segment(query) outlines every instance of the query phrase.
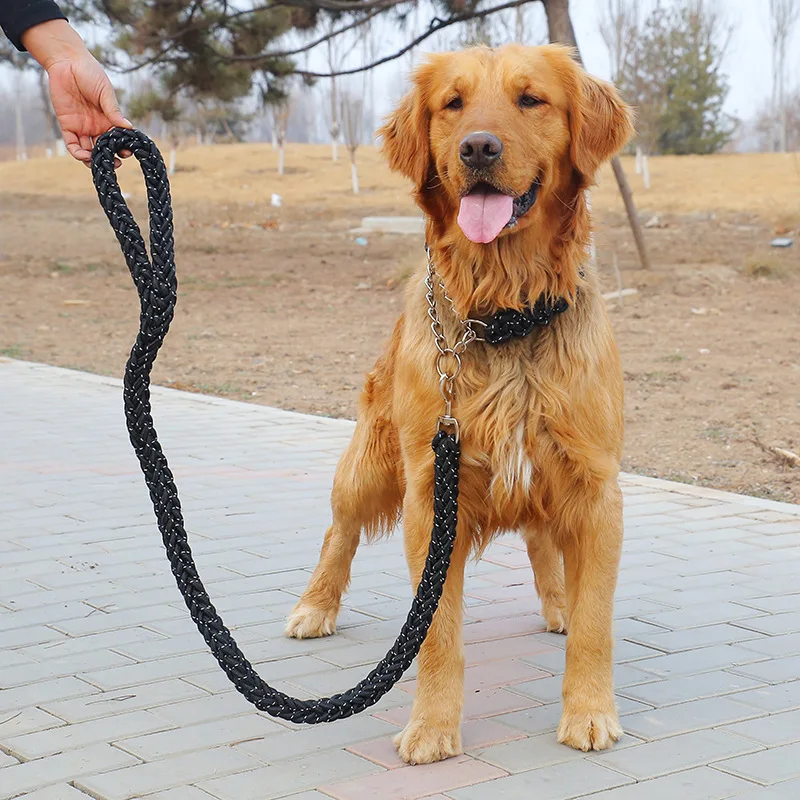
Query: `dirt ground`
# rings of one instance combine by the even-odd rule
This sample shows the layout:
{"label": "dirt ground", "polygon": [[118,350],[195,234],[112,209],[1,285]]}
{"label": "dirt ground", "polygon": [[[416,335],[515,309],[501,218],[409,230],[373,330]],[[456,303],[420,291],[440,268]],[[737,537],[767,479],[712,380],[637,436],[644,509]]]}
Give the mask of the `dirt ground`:
{"label": "dirt ground", "polygon": [[[598,262],[606,291],[619,287],[613,261],[619,262],[623,287],[639,289],[621,305],[609,303],[623,359],[627,388],[626,470],[788,501],[800,502],[800,471],[763,448],[774,446],[800,453],[800,241],[785,251],[768,247],[775,233],[800,229],[800,167],[795,156],[728,156],[697,159],[657,159],[652,165],[653,189],[646,193],[632,174],[642,218],[659,217],[646,232],[655,267],[649,274],[638,269],[619,201],[607,174],[593,197],[598,230]],[[274,175],[274,155],[268,146],[219,146],[179,152],[179,170],[173,181],[180,294],[176,320],[153,375],[157,383],[317,414],[354,417],[360,387],[402,307],[404,281],[422,256],[422,241],[416,236],[371,236],[363,247],[350,231],[365,216],[413,213],[403,180],[389,175],[372,148],[361,151],[363,193],[356,199],[349,192],[347,163],[332,164],[327,149],[296,146],[289,151],[287,176]],[[93,194],[88,172],[65,159],[0,164],[0,355],[119,376],[137,326],[137,300],[115,240]],[[147,219],[136,168],[126,164],[122,181],[138,220]],[[268,206],[272,191],[284,195],[281,209]]]}

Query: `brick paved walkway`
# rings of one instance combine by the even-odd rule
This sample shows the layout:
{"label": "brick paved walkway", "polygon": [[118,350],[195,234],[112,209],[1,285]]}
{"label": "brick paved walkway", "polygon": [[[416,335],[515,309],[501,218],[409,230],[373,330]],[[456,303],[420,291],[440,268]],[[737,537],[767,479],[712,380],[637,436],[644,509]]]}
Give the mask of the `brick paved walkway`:
{"label": "brick paved walkway", "polygon": [[[465,755],[441,764],[410,768],[399,765],[389,741],[409,714],[411,684],[397,687],[370,713],[329,726],[302,729],[255,712],[230,688],[186,614],[163,556],[143,484],[125,434],[117,381],[0,358],[0,798],[217,800],[386,800],[427,797],[433,800],[563,800],[591,795],[594,800],[797,800],[800,785],[800,508],[626,475],[626,544],[617,603],[617,692],[627,736],[611,753],[584,755],[555,744],[564,640],[544,632],[525,554],[513,537],[497,542],[468,575]],[[240,403],[157,389],[154,407],[164,446],[176,473],[201,574],[222,613],[265,678],[302,697],[338,691],[355,682],[385,652],[410,604],[400,537],[359,550],[338,637],[306,643],[282,639],[283,619],[307,582],[328,516],[328,491],[336,460],[352,429],[349,422],[307,417]]]}

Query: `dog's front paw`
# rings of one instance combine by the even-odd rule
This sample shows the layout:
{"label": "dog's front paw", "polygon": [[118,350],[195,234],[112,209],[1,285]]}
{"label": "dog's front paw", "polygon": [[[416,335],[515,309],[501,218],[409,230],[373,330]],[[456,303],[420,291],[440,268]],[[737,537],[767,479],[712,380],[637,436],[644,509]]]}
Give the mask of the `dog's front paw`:
{"label": "dog's front paw", "polygon": [[306,605],[300,601],[288,617],[285,633],[287,637],[300,639],[324,637],[336,633],[336,625],[337,609],[321,609]]}
{"label": "dog's front paw", "polygon": [[624,735],[616,711],[613,707],[609,711],[564,711],[558,729],[557,737],[559,742],[581,751],[598,750],[604,750],[609,748]]}
{"label": "dog's front paw", "polygon": [[399,755],[407,764],[428,764],[461,754],[462,750],[460,728],[458,724],[454,727],[445,727],[436,725],[425,720],[416,720],[412,719],[405,728],[394,740]]}

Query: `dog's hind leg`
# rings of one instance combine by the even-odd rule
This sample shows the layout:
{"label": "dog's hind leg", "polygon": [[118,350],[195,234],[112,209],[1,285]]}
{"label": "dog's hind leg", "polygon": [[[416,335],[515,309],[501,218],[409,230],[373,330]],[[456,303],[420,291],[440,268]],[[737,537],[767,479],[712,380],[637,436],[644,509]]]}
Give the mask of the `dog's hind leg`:
{"label": "dog's hind leg", "polygon": [[541,602],[541,613],[546,622],[548,632],[567,633],[567,612],[564,583],[564,572],[562,555],[550,531],[544,527],[527,526],[522,532],[533,572],[536,590]]}
{"label": "dog's hind leg", "polygon": [[331,499],[333,521],[325,535],[319,561],[308,586],[287,620],[286,635],[295,638],[313,638],[334,634],[342,597],[350,581],[351,564],[358,546],[362,530],[369,534],[394,527],[401,506],[404,484],[397,434],[391,422],[382,415],[375,399],[375,372],[368,379],[354,436],[338,464]]}

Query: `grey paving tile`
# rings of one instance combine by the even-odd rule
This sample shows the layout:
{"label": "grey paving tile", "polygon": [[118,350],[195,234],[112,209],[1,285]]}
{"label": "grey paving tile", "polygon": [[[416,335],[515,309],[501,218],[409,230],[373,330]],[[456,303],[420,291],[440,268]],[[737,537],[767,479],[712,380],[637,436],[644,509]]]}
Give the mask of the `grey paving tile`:
{"label": "grey paving tile", "polygon": [[612,750],[592,755],[590,759],[638,780],[644,780],[707,765],[713,762],[757,751],[761,746],[728,733],[712,730],[688,733],[631,747],[617,752]]}
{"label": "grey paving tile", "polygon": [[752,788],[752,784],[708,767],[700,767],[637,783],[591,795],[592,800],[678,800],[726,800]]}
{"label": "grey paving tile", "polygon": [[[166,568],[148,502],[120,421],[119,384],[104,378],[0,359],[0,377],[11,390],[0,392],[0,433],[5,455],[22,466],[0,523],[0,623],[5,659],[0,656],[0,787],[6,775],[44,775],[49,787],[32,789],[32,800],[62,800],[70,796],[148,794],[155,800],[211,799],[211,780],[243,782],[228,795],[239,800],[273,791],[307,800],[326,796],[314,787],[340,780],[335,763],[376,769],[341,749],[351,742],[390,735],[395,726],[374,717],[358,717],[330,727],[297,729],[254,712],[208,658]],[[499,796],[569,796],[653,800],[669,795],[707,800],[741,788],[742,778],[704,766],[715,757],[765,771],[772,763],[740,758],[754,749],[792,747],[800,708],[798,594],[800,512],[784,505],[625,475],[626,537],[616,609],[616,682],[623,725],[646,736],[671,736],[644,744],[629,733],[611,753],[586,756],[556,744],[554,733],[561,711],[560,702],[494,716],[491,721],[534,736],[481,751],[519,774],[487,785]],[[282,637],[283,618],[307,583],[329,516],[328,496],[333,468],[352,431],[352,424],[154,388],[165,446],[179,480],[201,573],[248,655],[277,687],[292,691],[286,679],[309,685],[295,694],[349,687],[392,643],[407,609],[408,586],[401,536],[360,550],[353,568],[354,581],[336,638],[295,643]],[[466,637],[473,657],[484,662],[500,625],[519,640],[504,646],[515,660],[554,675],[500,690],[511,703],[468,701],[476,713],[559,699],[565,638],[542,633],[524,552],[515,537],[503,537],[484,561],[470,568],[470,584],[482,593],[516,594],[504,572],[517,567],[530,594],[502,602],[471,599]],[[82,755],[114,742],[126,743],[149,763],[112,766],[113,779],[81,772]],[[38,473],[22,432],[30,424],[48,434],[36,456],[70,468]],[[667,769],[670,776],[604,790],[607,779],[627,781],[607,759],[620,759],[630,775]],[[394,689],[375,710],[398,722],[412,700],[407,693]],[[798,785],[793,780],[758,790],[749,800],[795,800]],[[557,648],[537,655],[521,654],[528,642]],[[314,782],[313,759],[331,768]],[[725,728],[682,734],[679,730],[721,724]],[[8,763],[13,752],[38,762]],[[283,759],[266,773],[265,758]],[[251,742],[231,737],[249,730]]]}
{"label": "grey paving tile", "polygon": [[[586,754],[558,743],[556,738],[552,733],[548,733],[469,751],[477,758],[513,774],[532,770],[556,764],[585,760]],[[614,749],[618,750],[640,744],[641,740],[626,734],[614,745]]]}
{"label": "grey paving tile", "polygon": [[0,715],[4,715],[8,712],[15,712],[29,705],[44,707],[54,702],[64,701],[68,698],[84,698],[97,693],[96,688],[73,676],[67,676],[59,678],[17,687],[0,691]]}
{"label": "grey paving tile", "polygon": [[770,685],[752,689],[736,694],[736,699],[741,702],[749,704],[755,707],[771,713],[786,711],[800,708],[800,679],[792,682],[776,685]]}
{"label": "grey paving tile", "polygon": [[800,629],[800,611],[758,616],[753,614],[747,619],[738,619],[734,617],[729,618],[741,627],[758,632],[771,635],[798,633]]}
{"label": "grey paving tile", "polygon": [[758,644],[769,638],[765,635],[726,623],[693,628],[669,631],[652,627],[645,633],[640,632],[629,635],[631,640],[647,646],[669,653],[674,653],[708,647],[716,645],[735,644],[741,644],[747,649],[759,650]]}
{"label": "grey paving tile", "polygon": [[728,697],[713,697],[705,699],[698,700],[627,715],[624,717],[623,724],[626,730],[637,737],[648,740],[662,739],[684,733],[716,727],[761,716],[764,712]]}
{"label": "grey paving tile", "polygon": [[72,725],[65,725],[10,738],[0,738],[4,747],[27,761],[54,755],[61,752],[107,742],[116,742],[126,737],[154,732],[168,727],[168,723],[145,711],[135,711],[125,714],[119,714],[110,719],[105,718]]}
{"label": "grey paving tile", "polygon": [[769,787],[752,788],[734,796],[731,800],[794,800],[800,796],[800,780],[795,779],[775,784]]}
{"label": "grey paving tile", "polygon": [[737,645],[718,645],[710,647],[661,656],[637,663],[636,668],[662,678],[667,678],[693,674],[751,663],[763,659],[760,655]]}
{"label": "grey paving tile", "polygon": [[584,795],[589,792],[623,785],[633,781],[623,775],[584,760],[552,765],[499,779],[475,786],[449,792],[449,796],[455,800],[484,800],[488,797],[501,797],[505,800],[568,800]]}
{"label": "grey paving tile", "polygon": [[66,783],[87,774],[104,772],[137,763],[135,758],[114,748],[106,743],[55,755],[46,759],[30,761],[2,769],[1,797],[8,798],[45,787],[51,784]]}
{"label": "grey paving tile", "polygon": [[795,680],[800,673],[800,655],[783,658],[777,658],[766,661],[734,667],[734,672],[767,683],[780,683]]}
{"label": "grey paving tile", "polygon": [[10,738],[63,725],[65,724],[63,720],[53,715],[46,713],[32,705],[15,712],[9,711],[0,716],[0,742]]}
{"label": "grey paving tile", "polygon": [[774,657],[791,656],[800,654],[800,633],[769,636],[762,635],[758,638],[740,642],[741,646],[770,657]]}
{"label": "grey paving tile", "polygon": [[793,743],[800,741],[800,709],[766,716],[726,726],[721,730],[739,735],[763,745],[770,747]]}
{"label": "grey paving tile", "polygon": [[212,796],[197,787],[189,786],[184,786],[148,795],[146,800],[212,800]]}
{"label": "grey paving tile", "polygon": [[271,800],[323,785],[382,771],[372,763],[347,752],[334,752],[321,754],[215,779],[198,781],[198,785],[222,800]]}
{"label": "grey paving tile", "polygon": [[[86,800],[87,796],[70,785],[66,783],[60,783],[51,785],[45,788],[23,794],[24,800]],[[190,800],[187,796],[186,800]],[[208,800],[207,796],[204,800]]]}
{"label": "grey paving tile", "polygon": [[161,721],[161,731],[143,732],[139,735],[113,735],[118,747],[144,761],[153,761],[195,751],[202,751],[222,746],[229,746],[245,740],[259,741],[279,731],[285,731],[279,724],[258,714],[211,721],[190,726],[183,726],[169,730],[163,730],[165,722]]}
{"label": "grey paving tile", "polygon": [[[90,795],[108,800],[127,800],[156,792],[197,782],[214,776],[256,770],[261,762],[226,748],[192,753],[148,763],[140,763],[111,772],[90,775],[75,781],[75,786]],[[124,754],[128,759],[133,757]]]}
{"label": "grey paving tile", "polygon": [[713,766],[726,772],[763,785],[769,785],[800,777],[800,743],[794,743],[754,753],[720,761]]}
{"label": "grey paving tile", "polygon": [[392,736],[399,731],[399,727],[373,716],[362,716],[340,721],[331,726],[327,725],[297,728],[259,739],[253,739],[236,746],[240,750],[268,764],[296,759],[313,754],[342,749],[346,747],[369,739]]}
{"label": "grey paving tile", "polygon": [[42,709],[71,723],[86,721],[134,710],[147,709],[187,699],[208,696],[205,692],[178,679],[174,679],[157,683],[144,685],[132,690],[123,689],[115,692],[100,693],[95,690],[93,694],[48,702],[42,701],[40,705]]}
{"label": "grey paving tile", "polygon": [[742,626],[763,633],[792,631],[771,631],[763,630],[764,620],[768,619],[761,613],[732,602],[723,601],[700,606],[661,611],[645,611],[634,615],[646,621],[673,630],[689,629],[714,624],[747,620]]}
{"label": "grey paving tile", "polygon": [[675,677],[617,689],[620,695],[655,706],[668,706],[678,703],[684,703],[709,697],[727,695],[763,686],[762,682],[723,670],[716,670],[703,673]]}
{"label": "grey paving tile", "polygon": [[560,702],[492,717],[496,721],[502,723],[531,735],[553,732],[557,729],[562,710]]}

